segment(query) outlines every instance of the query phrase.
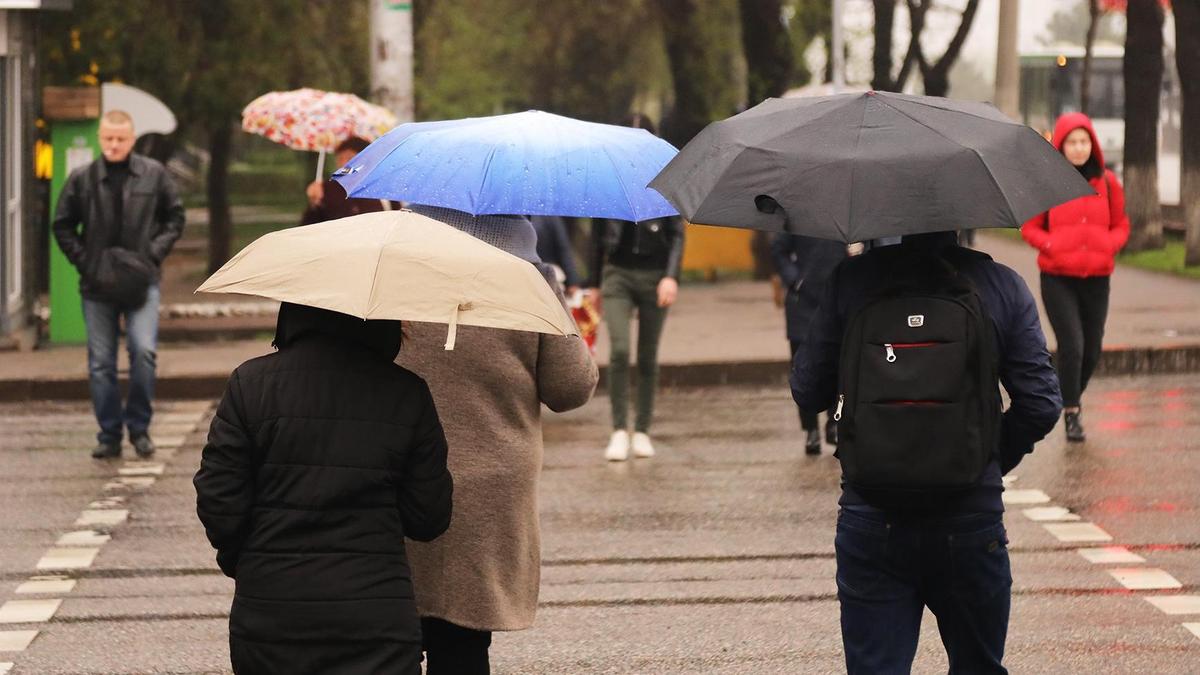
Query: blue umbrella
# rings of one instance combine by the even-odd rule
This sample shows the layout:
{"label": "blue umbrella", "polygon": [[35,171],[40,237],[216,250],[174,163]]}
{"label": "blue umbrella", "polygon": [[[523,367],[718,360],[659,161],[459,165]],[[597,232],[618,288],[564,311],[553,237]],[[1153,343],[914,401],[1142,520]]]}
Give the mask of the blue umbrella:
{"label": "blue umbrella", "polygon": [[585,122],[536,110],[490,117],[403,124],[377,140],[334,174],[350,197],[398,200],[451,208],[475,214],[510,214],[578,216],[640,221],[677,214],[677,210],[647,184],[678,152],[672,145],[641,129]]}

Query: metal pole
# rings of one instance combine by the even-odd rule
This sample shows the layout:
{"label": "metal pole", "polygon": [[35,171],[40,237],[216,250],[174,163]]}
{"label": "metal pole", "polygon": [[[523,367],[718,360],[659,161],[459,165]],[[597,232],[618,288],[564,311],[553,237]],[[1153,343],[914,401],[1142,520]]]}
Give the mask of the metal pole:
{"label": "metal pole", "polygon": [[845,49],[843,19],[844,0],[833,0],[832,5],[831,51],[832,71],[832,84],[834,93],[841,93],[845,86]]}
{"label": "metal pole", "polygon": [[371,90],[373,101],[392,111],[401,123],[414,121],[413,95],[413,25],[412,20],[413,2],[396,0],[371,0],[370,33]]}
{"label": "metal pole", "polygon": [[1020,0],[1000,0],[999,5],[997,60],[994,100],[996,106],[1004,113],[1013,119],[1020,120],[1021,116],[1019,97],[1020,68],[1018,50],[1018,37]]}

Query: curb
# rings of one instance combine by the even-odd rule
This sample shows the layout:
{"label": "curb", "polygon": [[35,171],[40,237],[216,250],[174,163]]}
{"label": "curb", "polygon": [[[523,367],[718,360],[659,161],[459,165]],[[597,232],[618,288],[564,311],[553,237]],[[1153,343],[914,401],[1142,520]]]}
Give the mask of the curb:
{"label": "curb", "polygon": [[[789,360],[711,362],[660,365],[659,384],[664,387],[681,388],[720,386],[786,386],[790,369]],[[1200,373],[1200,345],[1181,345],[1156,348],[1118,348],[1105,350],[1096,371],[1097,376]],[[87,378],[81,377],[62,379],[0,379],[0,402],[12,402],[50,400],[86,400],[90,399]],[[160,377],[156,383],[156,399],[167,400],[218,398],[223,394],[229,373]],[[601,366],[598,391],[606,389],[608,368]],[[128,382],[121,380],[123,390]]]}

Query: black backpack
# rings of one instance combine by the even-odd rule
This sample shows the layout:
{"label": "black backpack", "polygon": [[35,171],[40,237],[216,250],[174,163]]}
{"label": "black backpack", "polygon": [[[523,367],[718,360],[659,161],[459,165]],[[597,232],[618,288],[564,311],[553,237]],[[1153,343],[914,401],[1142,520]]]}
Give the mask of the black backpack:
{"label": "black backpack", "polygon": [[840,389],[835,416],[839,432],[838,455],[845,480],[869,502],[888,508],[929,506],[977,485],[987,465],[997,453],[1001,410],[998,374],[998,354],[992,325],[970,280],[956,267],[964,256],[983,255],[953,246],[939,252],[909,251],[897,246],[878,251],[885,285],[850,317],[844,336],[839,371]]}

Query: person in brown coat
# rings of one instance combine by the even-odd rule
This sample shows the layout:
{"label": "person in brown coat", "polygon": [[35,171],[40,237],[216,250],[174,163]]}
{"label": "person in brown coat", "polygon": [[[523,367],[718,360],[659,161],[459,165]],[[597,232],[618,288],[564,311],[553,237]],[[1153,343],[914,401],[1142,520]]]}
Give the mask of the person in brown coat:
{"label": "person in brown coat", "polygon": [[[394,204],[386,200],[354,198],[348,198],[344,188],[336,180],[313,180],[306,188],[306,194],[308,205],[301,218],[301,226],[368,213],[399,208]],[[369,141],[358,137],[350,137],[341,143],[335,150],[335,157],[338,167],[343,166],[369,145]]]}
{"label": "person in brown coat", "polygon": [[[445,351],[446,325],[406,321],[406,344],[397,362],[425,380],[430,387],[449,445],[448,465],[455,479],[454,512],[449,530],[433,543],[406,542],[422,628],[428,675],[489,673],[488,652],[492,632],[531,628],[538,602],[540,574],[540,541],[538,485],[542,464],[541,406],[560,412],[580,407],[590,399],[598,379],[598,370],[583,339],[459,325],[455,350]],[[413,206],[414,211],[438,219],[531,262],[538,260],[532,226],[525,217],[475,216],[447,209]]]}

